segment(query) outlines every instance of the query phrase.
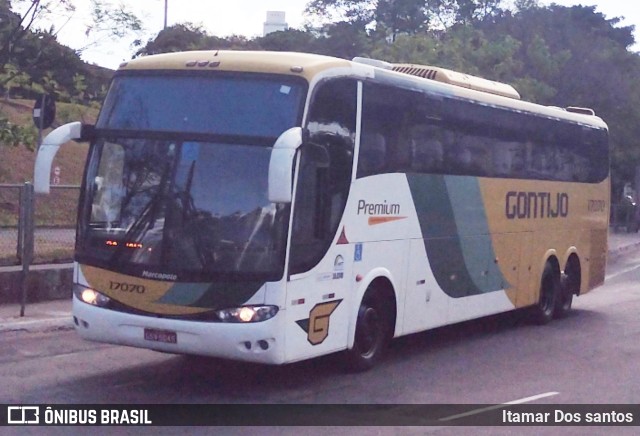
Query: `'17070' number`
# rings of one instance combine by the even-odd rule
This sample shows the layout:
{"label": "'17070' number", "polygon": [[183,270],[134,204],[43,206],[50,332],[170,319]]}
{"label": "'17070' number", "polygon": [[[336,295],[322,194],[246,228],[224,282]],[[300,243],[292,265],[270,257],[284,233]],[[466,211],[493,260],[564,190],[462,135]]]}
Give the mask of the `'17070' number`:
{"label": "'17070' number", "polygon": [[133,284],[122,282],[118,282],[110,281],[110,290],[120,291],[125,292],[142,294],[146,291],[145,286],[137,284]]}

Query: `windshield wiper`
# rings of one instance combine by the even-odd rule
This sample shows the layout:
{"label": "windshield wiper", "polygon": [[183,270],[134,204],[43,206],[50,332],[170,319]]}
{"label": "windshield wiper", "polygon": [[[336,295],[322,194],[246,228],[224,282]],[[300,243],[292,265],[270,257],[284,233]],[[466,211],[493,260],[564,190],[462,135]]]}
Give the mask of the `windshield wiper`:
{"label": "windshield wiper", "polygon": [[[124,240],[128,242],[136,241],[141,242],[142,236],[145,231],[153,229],[156,221],[158,212],[160,208],[165,201],[166,195],[166,188],[168,181],[171,167],[170,162],[167,162],[161,175],[161,179],[157,186],[157,192],[153,194],[139,215],[131,225],[124,236]],[[116,263],[121,257],[127,248],[125,244],[120,244],[117,249],[112,258],[112,262]],[[132,199],[139,192],[131,195]]]}

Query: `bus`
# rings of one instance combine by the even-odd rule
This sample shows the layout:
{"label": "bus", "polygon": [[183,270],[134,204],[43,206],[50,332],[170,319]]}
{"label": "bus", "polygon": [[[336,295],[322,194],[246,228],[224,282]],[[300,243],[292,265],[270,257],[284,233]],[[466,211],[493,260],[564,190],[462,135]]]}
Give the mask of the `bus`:
{"label": "bus", "polygon": [[357,58],[351,61],[311,54],[275,52],[195,51],[149,56],[123,63],[116,71],[95,125],[67,124],[51,132],[38,150],[34,179],[35,192],[48,192],[51,163],[59,146],[70,140],[90,142],[80,196],[74,264],[73,317],[78,334],[84,339],[189,355],[199,355],[280,365],[342,351],[351,369],[366,370],[378,362],[391,338],[522,308],[539,324],[567,314],[574,298],[604,283],[610,188],[607,125],[589,109],[549,107],[523,101],[512,86],[444,69]]}

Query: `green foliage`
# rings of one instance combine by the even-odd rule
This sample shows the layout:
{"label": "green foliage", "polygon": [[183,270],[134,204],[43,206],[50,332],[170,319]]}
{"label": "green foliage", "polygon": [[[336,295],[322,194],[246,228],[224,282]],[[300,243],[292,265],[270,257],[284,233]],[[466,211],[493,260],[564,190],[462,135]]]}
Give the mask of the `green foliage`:
{"label": "green foliage", "polygon": [[54,77],[52,71],[47,71],[42,79],[42,85],[46,93],[51,94],[57,101],[64,100],[68,100],[70,94],[60,84]]}
{"label": "green foliage", "polygon": [[514,79],[512,84],[518,91],[524,100],[542,104],[546,101],[552,101],[557,93],[556,89],[544,82],[538,80],[529,76]]}
{"label": "green foliage", "polygon": [[440,49],[440,43],[438,39],[429,35],[399,35],[391,44],[376,44],[371,53],[371,57],[378,59],[383,59],[389,62],[398,63],[411,63],[427,65],[433,65],[437,63]]}
{"label": "green foliage", "polygon": [[77,103],[62,103],[57,105],[56,114],[56,119],[52,127],[52,128],[72,122],[79,121],[90,124],[94,123],[97,111],[99,107],[88,106]]}
{"label": "green foliage", "polygon": [[274,51],[296,51],[313,53],[318,52],[319,46],[318,38],[310,32],[291,29],[290,30],[274,32],[256,40],[262,49]]}
{"label": "green foliage", "polygon": [[34,127],[30,125],[25,126],[13,124],[4,118],[0,117],[0,145],[9,145],[15,147],[22,145],[24,145],[32,151],[36,142],[37,134]]}
{"label": "green foliage", "polygon": [[201,26],[197,26],[190,23],[185,23],[168,27],[164,29],[152,40],[137,52],[135,56],[148,55],[163,53],[203,49],[210,43],[208,36]]}
{"label": "green foliage", "polygon": [[86,93],[87,87],[85,80],[85,76],[81,74],[77,73],[73,75],[73,80],[74,86],[73,93],[70,100],[74,103],[78,103],[84,101]]}
{"label": "green foliage", "polygon": [[0,74],[0,81],[3,85],[4,91],[4,96],[5,100],[12,98],[12,89],[25,89],[30,87],[30,78],[28,74],[19,70],[14,64],[5,64],[3,70]]}
{"label": "green foliage", "polygon": [[87,36],[94,34],[106,34],[107,37],[114,38],[121,38],[132,32],[138,32],[142,30],[142,22],[138,17],[125,8],[124,3],[115,4],[107,0],[91,0],[92,8],[92,23],[85,32]]}
{"label": "green foliage", "polygon": [[322,30],[322,35],[318,40],[318,52],[324,54],[330,55],[342,58],[349,59],[371,51],[373,41],[367,37],[367,33],[362,29],[351,25],[347,22],[338,22],[338,23],[327,25]]}
{"label": "green foliage", "polygon": [[414,34],[426,30],[429,24],[429,19],[426,6],[424,1],[408,0],[387,1],[378,1],[375,14],[375,18],[379,28],[389,29],[392,39],[394,39],[400,34]]}
{"label": "green foliage", "polygon": [[[520,61],[520,67],[514,64],[513,77],[509,81],[520,91],[523,98],[543,104],[557,106],[580,106],[593,108],[609,125],[612,154],[612,180],[615,191],[633,177],[636,166],[640,164],[640,135],[640,88],[636,82],[640,74],[640,57],[627,49],[633,44],[632,27],[617,27],[618,19],[608,20],[593,7],[574,6],[569,8],[553,5],[547,8],[532,6],[490,22],[483,22],[475,25],[494,41],[505,33],[520,42],[520,48],[510,56]],[[492,78],[489,70],[482,73]]]}
{"label": "green foliage", "polygon": [[[79,57],[79,53],[58,43],[56,35],[58,30],[53,27],[46,29],[37,28],[38,24],[54,16],[58,18],[71,18],[78,0],[0,0],[0,66],[4,66],[0,72],[0,90],[6,98],[12,97],[33,98],[44,92],[50,92],[59,101],[71,101],[78,102],[90,99],[101,99],[104,95],[104,89],[112,76],[112,72],[99,67],[85,64]],[[86,47],[114,38],[119,38],[129,33],[141,31],[142,22],[127,10],[122,2],[116,4],[115,0],[92,0],[92,20],[86,27]]]}
{"label": "green foliage", "polygon": [[330,23],[342,21],[346,21],[352,24],[364,27],[375,19],[375,12],[379,3],[386,3],[382,0],[378,1],[374,0],[312,0],[307,5],[305,12],[308,16],[317,16],[326,23]]}

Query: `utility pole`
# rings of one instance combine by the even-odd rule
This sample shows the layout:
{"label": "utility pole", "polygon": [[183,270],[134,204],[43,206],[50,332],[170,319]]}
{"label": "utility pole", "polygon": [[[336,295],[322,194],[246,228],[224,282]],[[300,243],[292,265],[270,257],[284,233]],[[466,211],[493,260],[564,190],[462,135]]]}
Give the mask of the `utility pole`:
{"label": "utility pole", "polygon": [[164,25],[163,29],[166,29],[167,27],[167,18],[168,4],[168,0],[165,0],[164,11]]}

